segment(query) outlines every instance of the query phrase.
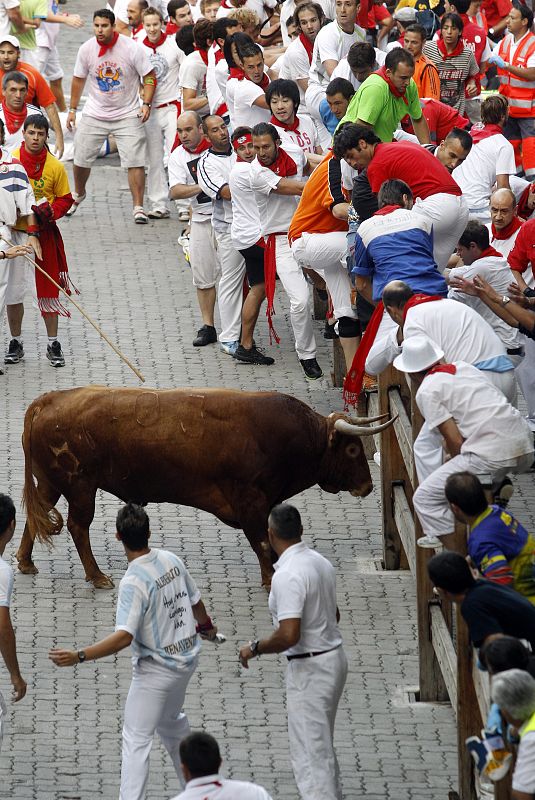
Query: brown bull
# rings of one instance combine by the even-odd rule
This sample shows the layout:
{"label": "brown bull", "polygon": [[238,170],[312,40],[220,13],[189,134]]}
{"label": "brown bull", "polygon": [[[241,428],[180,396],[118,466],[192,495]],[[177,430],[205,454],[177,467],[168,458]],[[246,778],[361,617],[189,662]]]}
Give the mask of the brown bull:
{"label": "brown bull", "polygon": [[89,528],[94,516],[96,489],[111,493],[126,502],[169,502],[191,506],[210,512],[230,527],[242,529],[260,562],[263,584],[270,584],[272,567],[267,536],[267,520],[270,508],[317,483],[327,492],[349,491],[356,496],[366,496],[372,489],[371,475],[358,435],[375,431],[351,423],[342,413],[323,417],[294,397],[276,393],[256,393],[210,389],[151,390],[141,389],[115,389],[93,386],[49,393],[38,397],[27,409],[24,426],[25,476],[24,499],[28,517],[17,556],[22,573],[37,573],[31,554],[35,537],[46,542],[63,528],[63,519],[54,507],[62,494],[69,503],[67,525],[85,569],[86,579],[99,589],[114,585],[97,565],[90,546]]}

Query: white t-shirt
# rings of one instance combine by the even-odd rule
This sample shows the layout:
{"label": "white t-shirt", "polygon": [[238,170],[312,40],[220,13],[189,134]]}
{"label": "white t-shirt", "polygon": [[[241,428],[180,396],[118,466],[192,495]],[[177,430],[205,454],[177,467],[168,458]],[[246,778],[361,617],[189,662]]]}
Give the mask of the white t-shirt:
{"label": "white t-shirt", "polygon": [[[331,80],[340,77],[350,81],[356,91],[360,88],[361,82],[357,80],[349,65],[346,57],[343,57],[331,75]],[[375,47],[376,61],[374,68],[374,72],[383,65],[386,57],[386,53],[376,48]]]}
{"label": "white t-shirt", "polygon": [[14,581],[13,571],[10,565],[0,556],[0,607],[5,607],[9,608],[11,604],[11,599]]}
{"label": "white t-shirt", "polygon": [[[206,77],[206,91],[211,115],[224,103],[224,99],[216,77],[216,52],[220,52],[219,46],[215,43],[208,49],[208,63]],[[227,78],[228,76],[228,67],[227,69]],[[227,66],[225,61],[225,67]]]}
{"label": "white t-shirt", "polygon": [[[254,104],[256,99],[265,95],[264,91],[260,86],[249,80],[248,79],[238,80],[233,88],[233,113],[230,112],[232,125],[234,129],[242,125],[246,125],[252,128],[257,124],[263,122],[269,122],[271,117],[270,109],[266,109]],[[228,98],[229,87],[231,80],[227,86],[227,96]]]}
{"label": "white t-shirt", "polygon": [[145,45],[146,35],[144,31],[142,35],[136,42],[146,51],[157,79],[157,86],[152,101],[153,109],[161,104],[169,103],[178,100],[180,96],[179,74],[181,65],[186,57],[184,53],[177,45],[174,37],[167,37],[163,44],[154,49]]}
{"label": "white t-shirt", "polygon": [[20,5],[20,0],[0,0],[0,36],[11,35],[11,24],[7,12],[8,10],[17,9]]}
{"label": "white t-shirt", "polygon": [[[204,63],[201,56],[198,51],[194,51],[185,57],[181,64],[179,76],[179,82],[182,89],[187,88],[195,91],[197,97],[206,96],[206,77],[207,67]],[[204,116],[210,113],[208,102],[202,108],[197,110],[200,115]]]}
{"label": "white t-shirt", "polygon": [[243,161],[236,161],[230,173],[229,180],[229,186],[231,194],[232,210],[232,223],[230,231],[233,246],[239,250],[248,248],[255,244],[261,237],[261,226],[259,213],[255,198],[255,194],[250,182],[251,164]]}
{"label": "white t-shirt", "polygon": [[[282,79],[292,80],[296,82],[301,79],[308,80],[309,76],[310,65],[308,55],[300,39],[298,38],[290,42],[285,53],[281,68],[279,72],[279,78]],[[306,110],[305,91],[299,85],[300,101],[300,109],[302,112]],[[289,0],[285,1],[283,8],[288,4]]]}
{"label": "white t-shirt", "polygon": [[488,208],[493,187],[496,181],[496,176],[502,174],[513,175],[516,171],[513,145],[501,134],[495,134],[472,146],[469,154],[463,163],[453,171],[452,176],[461,189],[470,209]]}
{"label": "white t-shirt", "polygon": [[215,80],[221,94],[222,98],[226,101],[227,82],[229,82],[229,72],[228,65],[225,59],[221,59],[215,66]]}
{"label": "white t-shirt", "polygon": [[[204,153],[190,153],[181,145],[171,152],[168,163],[169,185],[171,187],[178,185],[192,186],[198,183],[197,169],[199,161]],[[192,212],[192,221],[204,221],[211,218],[212,212],[212,199],[204,191],[194,197],[189,198]]]}
{"label": "white t-shirt", "polygon": [[198,163],[198,182],[203,190],[212,200],[212,223],[214,231],[228,233],[233,219],[231,201],[223,199],[220,195],[221,189],[229,183],[230,173],[236,161],[236,155],[234,151],[228,154],[214,152],[210,149],[205,152]]}
{"label": "white t-shirt", "polygon": [[285,651],[285,655],[295,655],[311,652],[321,652],[338,647],[343,643],[336,620],[336,578],[334,568],[330,562],[319,553],[309,548],[303,541],[286,549],[275,564],[269,599],[269,610],[272,615],[274,626],[278,626],[283,619],[301,619],[300,638],[297,644]]}
{"label": "white t-shirt", "polygon": [[520,229],[516,230],[511,236],[506,239],[497,239],[492,236],[492,223],[488,223],[486,227],[487,227],[489,231],[490,245],[499,252],[506,258],[507,258],[513,247]]}
{"label": "white t-shirt", "polygon": [[309,71],[309,82],[317,84],[323,87],[327,86],[331,79],[322,63],[330,59],[338,62],[346,56],[352,44],[366,41],[366,32],[356,24],[353,33],[344,33],[335,20],[321,29],[315,39],[312,61]]}
{"label": "white t-shirt", "polygon": [[[258,16],[262,24],[268,20],[268,15],[264,7],[275,9],[277,6],[277,0],[246,0],[245,4],[241,7],[247,8],[255,12]],[[217,14],[217,18],[226,17],[231,11],[236,10],[230,3],[223,0]]]}
{"label": "white t-shirt", "polygon": [[[126,24],[128,24],[127,8],[130,0],[116,0],[113,9],[108,2],[107,7],[114,12],[116,18]],[[155,8],[161,12],[165,19],[168,19],[167,8],[167,4],[166,0],[152,0],[149,4],[151,7]]]}
{"label": "white t-shirt", "polygon": [[141,48],[135,41],[120,34],[116,44],[101,57],[99,56],[100,46],[94,36],[79,48],[73,74],[76,77],[84,79],[90,78],[87,88],[88,99],[83,109],[83,115],[102,120],[109,121],[135,116],[139,111],[139,91],[141,79],[152,70],[146,47]]}
{"label": "white t-shirt", "polygon": [[[471,281],[476,274],[484,278],[499,294],[504,295],[508,294],[508,288],[512,280],[511,271],[505,258],[487,257],[478,259],[468,266],[457,267],[451,270],[449,278],[461,276]],[[480,298],[472,296],[450,288],[448,296],[471,307],[487,321],[507,349],[517,349],[520,345],[520,335],[517,328],[511,327],[488,307]]]}
{"label": "white t-shirt", "polygon": [[[285,0],[282,4],[280,11],[281,34],[282,36],[283,45],[288,46],[291,42],[287,29],[286,22],[295,12],[296,8],[294,0]],[[326,18],[332,20],[335,18],[335,0],[318,0],[319,4],[323,9]]]}
{"label": "white t-shirt", "polygon": [[132,660],[135,665],[143,657],[152,657],[155,661],[175,670],[196,660],[201,646],[192,609],[201,599],[201,595],[193,579],[180,559],[170,551],[151,549],[148,554],[142,555],[130,562],[128,568],[119,585],[116,618],[116,630],[126,631],[132,635]]}
{"label": "white t-shirt", "polygon": [[305,153],[314,153],[317,146],[320,146],[320,141],[318,131],[310,117],[297,115],[299,122],[299,128],[295,131],[286,130],[277,123],[273,123],[279,133],[281,140],[283,149],[295,147],[300,148]]}
{"label": "white t-shirt", "polygon": [[[286,232],[289,227],[300,198],[296,195],[278,195],[274,191],[282,177],[269,168],[261,165],[256,158],[251,165],[251,185],[254,190],[260,216],[263,237],[271,233]],[[303,151],[297,148],[291,149],[285,146],[284,150],[294,161],[297,168],[297,173],[287,178],[293,180],[301,180],[306,163],[306,158]]]}
{"label": "white t-shirt", "polygon": [[502,393],[489,381],[484,372],[465,362],[456,361],[456,374],[441,372],[426,376],[416,394],[416,402],[431,431],[450,418],[455,421],[464,441],[461,447],[461,454],[472,453],[483,459],[508,461],[533,452],[533,435],[527,422],[517,409],[513,408]]}
{"label": "white t-shirt", "polygon": [[252,783],[225,779],[221,775],[215,774],[193,779],[188,782],[185,790],[171,800],[216,800],[273,800],[264,788]]}

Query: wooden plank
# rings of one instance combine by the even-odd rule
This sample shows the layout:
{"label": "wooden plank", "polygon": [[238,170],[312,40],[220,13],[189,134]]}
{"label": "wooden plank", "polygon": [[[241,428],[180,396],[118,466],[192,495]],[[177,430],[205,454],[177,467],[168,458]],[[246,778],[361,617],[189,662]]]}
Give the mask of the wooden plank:
{"label": "wooden plank", "polygon": [[[394,517],[393,496],[392,492],[393,484],[398,481],[405,473],[402,455],[399,448],[393,425],[381,432],[380,446],[381,460],[381,487],[383,518],[383,559],[386,570],[399,570],[402,562],[402,544]],[[393,371],[389,366],[378,378],[379,414],[390,414],[389,391],[393,383]]]}
{"label": "wooden plank", "polygon": [[430,606],[431,630],[432,642],[445,684],[447,688],[450,701],[455,713],[457,713],[458,702],[457,681],[457,658],[455,650],[448,627],[442,613],[442,610],[439,604],[433,602]]}
{"label": "wooden plank", "polygon": [[315,320],[325,320],[328,308],[328,299],[324,299],[319,295],[317,287],[313,287],[313,311]]}
{"label": "wooden plank", "polygon": [[412,431],[411,422],[406,412],[398,389],[393,389],[389,391],[390,411],[392,416],[398,415],[398,418],[394,424],[394,427],[407,472],[411,478],[414,473],[414,461]]}
{"label": "wooden plank", "polygon": [[490,694],[490,682],[488,673],[477,668],[477,655],[474,651],[472,655],[472,678],[477,699],[480,713],[483,720],[486,720],[491,703]]}
{"label": "wooden plank", "polygon": [[333,340],[333,369],[331,374],[333,387],[342,388],[346,372],[346,368],[345,359],[342,347],[339,338]]}
{"label": "wooden plank", "polygon": [[409,567],[414,576],[416,575],[416,545],[414,521],[403,486],[398,485],[393,487],[394,518],[397,528],[407,559]]}

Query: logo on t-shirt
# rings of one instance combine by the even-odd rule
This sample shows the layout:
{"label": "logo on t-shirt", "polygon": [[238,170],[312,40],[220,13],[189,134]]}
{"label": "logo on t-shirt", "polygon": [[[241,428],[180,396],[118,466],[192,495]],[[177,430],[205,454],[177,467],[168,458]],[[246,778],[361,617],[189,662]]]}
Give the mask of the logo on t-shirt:
{"label": "logo on t-shirt", "polygon": [[151,52],[149,56],[152,68],[158,81],[163,81],[167,77],[169,70],[169,63],[162,54],[155,52]]}
{"label": "logo on t-shirt", "polygon": [[122,72],[121,68],[117,64],[107,61],[98,66],[96,78],[99,89],[104,92],[112,92],[121,90],[122,86],[121,84]]}

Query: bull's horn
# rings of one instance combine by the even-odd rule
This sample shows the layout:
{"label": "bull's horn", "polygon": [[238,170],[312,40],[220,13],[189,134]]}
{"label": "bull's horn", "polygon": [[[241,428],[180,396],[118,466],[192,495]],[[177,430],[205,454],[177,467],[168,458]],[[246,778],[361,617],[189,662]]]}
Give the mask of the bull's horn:
{"label": "bull's horn", "polygon": [[371,427],[367,427],[354,425],[342,419],[335,420],[334,428],[338,431],[349,436],[367,436],[376,434],[388,428],[395,422],[399,415],[396,415],[395,417],[380,425]]}
{"label": "bull's horn", "polygon": [[388,417],[388,413],[372,417],[351,417],[348,421],[352,424],[365,424],[375,422]]}

